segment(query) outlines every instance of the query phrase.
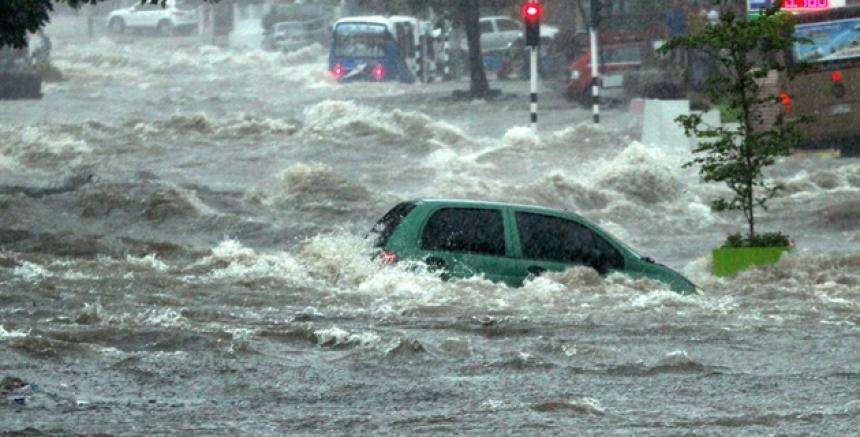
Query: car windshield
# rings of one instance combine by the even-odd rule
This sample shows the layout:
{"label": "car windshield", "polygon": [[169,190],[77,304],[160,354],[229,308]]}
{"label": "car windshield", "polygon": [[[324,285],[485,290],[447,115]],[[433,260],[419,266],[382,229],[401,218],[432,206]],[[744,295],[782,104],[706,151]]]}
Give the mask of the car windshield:
{"label": "car windshield", "polygon": [[860,58],[860,17],[851,19],[802,24],[797,26],[795,35],[804,40],[795,44],[794,55],[796,61],[819,62]]}
{"label": "car windshield", "polygon": [[334,37],[335,41],[335,50],[334,55],[341,57],[381,57],[385,55],[385,45],[389,40],[389,35],[385,26],[380,24],[360,23],[342,23],[337,26]]}

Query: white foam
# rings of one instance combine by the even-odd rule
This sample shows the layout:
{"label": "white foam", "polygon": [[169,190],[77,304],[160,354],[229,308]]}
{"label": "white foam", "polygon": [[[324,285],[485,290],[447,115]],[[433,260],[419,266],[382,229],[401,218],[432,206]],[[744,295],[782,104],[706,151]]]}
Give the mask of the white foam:
{"label": "white foam", "polygon": [[0,340],[4,339],[13,338],[17,338],[26,337],[30,332],[19,331],[17,330],[7,331],[1,323],[0,325]]}
{"label": "white foam", "polygon": [[21,261],[20,265],[16,267],[12,270],[12,274],[26,281],[35,281],[53,276],[52,273],[42,266],[28,261]]}
{"label": "white foam", "polygon": [[132,255],[126,255],[126,262],[134,266],[141,267],[160,272],[167,271],[169,267],[166,263],[158,259],[156,254],[149,254],[143,257],[136,257]]}
{"label": "white foam", "polygon": [[351,333],[336,326],[333,326],[328,328],[315,330],[313,333],[317,341],[318,345],[332,347],[349,345],[370,346],[378,344],[381,339],[377,334],[370,332]]}

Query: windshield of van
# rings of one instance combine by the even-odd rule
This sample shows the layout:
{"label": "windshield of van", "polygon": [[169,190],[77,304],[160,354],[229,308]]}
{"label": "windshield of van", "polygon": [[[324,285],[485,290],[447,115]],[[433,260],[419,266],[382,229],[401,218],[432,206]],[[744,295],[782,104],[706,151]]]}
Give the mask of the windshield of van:
{"label": "windshield of van", "polygon": [[388,39],[388,34],[385,26],[380,24],[362,23],[342,23],[337,26],[334,38],[335,44],[334,55],[341,57],[381,57],[385,55],[385,44]]}
{"label": "windshield of van", "polygon": [[820,62],[860,58],[860,17],[842,20],[802,24],[796,27],[795,35],[805,41],[801,43],[795,43],[795,61]]}

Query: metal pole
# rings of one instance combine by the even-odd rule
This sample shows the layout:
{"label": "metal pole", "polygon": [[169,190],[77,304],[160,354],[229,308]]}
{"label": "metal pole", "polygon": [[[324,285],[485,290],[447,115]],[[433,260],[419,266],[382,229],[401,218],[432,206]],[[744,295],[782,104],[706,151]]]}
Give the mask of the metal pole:
{"label": "metal pole", "polygon": [[422,32],[422,34],[420,39],[421,43],[421,67],[422,83],[429,83],[428,58],[428,50],[429,36],[426,32]]}
{"label": "metal pole", "polygon": [[597,31],[595,26],[591,26],[589,31],[590,37],[590,53],[591,65],[592,87],[593,109],[593,124],[600,124],[599,99],[600,80],[598,64],[599,66],[599,56],[597,36]]}
{"label": "metal pole", "polygon": [[447,21],[443,27],[444,40],[443,47],[443,57],[444,69],[443,76],[445,81],[451,80],[450,65],[450,26],[447,26]]}
{"label": "metal pole", "polygon": [[530,98],[531,126],[534,131],[537,131],[538,113],[537,115],[538,107],[538,46],[530,46]]}

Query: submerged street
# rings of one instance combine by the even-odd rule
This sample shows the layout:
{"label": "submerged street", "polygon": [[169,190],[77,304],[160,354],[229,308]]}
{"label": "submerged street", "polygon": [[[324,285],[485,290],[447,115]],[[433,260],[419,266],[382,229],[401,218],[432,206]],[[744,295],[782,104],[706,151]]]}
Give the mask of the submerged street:
{"label": "submerged street", "polygon": [[[860,409],[860,159],[805,154],[784,158],[769,176],[785,188],[761,217],[760,228],[787,232],[797,246],[777,264],[721,279],[708,273],[710,250],[743,225],[738,216],[710,211],[710,199],[725,187],[700,182],[696,169],[681,168],[692,156],[686,145],[640,143],[642,118],[623,105],[605,109],[600,127],[590,124],[591,112],[566,101],[553,81],[542,86],[540,132],[529,130],[527,82],[491,82],[504,95],[496,101],[453,101],[451,91],[468,87],[468,82],[426,84],[339,84],[326,73],[328,48],[315,44],[285,54],[201,45],[192,38],[56,40],[53,61],[69,80],[45,85],[43,100],[0,103],[0,187],[51,188],[83,174],[93,179],[66,192],[36,197],[12,189],[0,196],[0,374],[38,384],[23,406],[0,397],[0,431],[35,429],[43,432],[133,434],[169,433],[239,434],[467,432],[481,434],[577,433],[584,434],[744,433],[845,435],[855,431]],[[585,216],[640,252],[683,273],[705,291],[699,296],[682,296],[653,281],[615,274],[603,279],[587,267],[543,275],[516,289],[475,278],[445,282],[420,267],[384,266],[370,259],[370,243],[362,237],[384,213],[400,201],[431,197],[513,202],[565,209]]]}

